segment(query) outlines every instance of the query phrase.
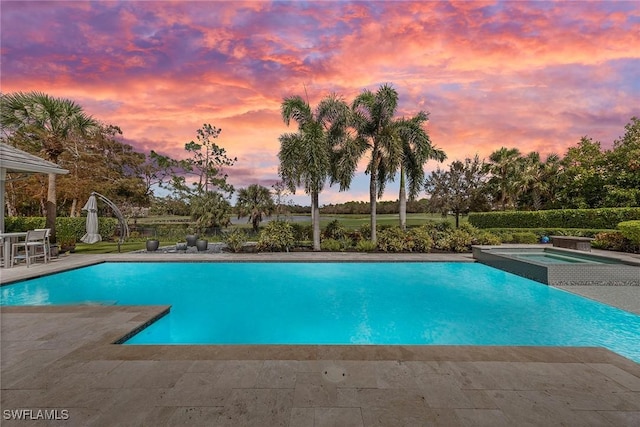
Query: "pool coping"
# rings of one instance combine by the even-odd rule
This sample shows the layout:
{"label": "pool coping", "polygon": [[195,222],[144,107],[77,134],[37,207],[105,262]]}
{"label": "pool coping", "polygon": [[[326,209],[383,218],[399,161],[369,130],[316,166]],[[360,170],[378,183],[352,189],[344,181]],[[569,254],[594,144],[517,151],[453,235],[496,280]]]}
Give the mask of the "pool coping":
{"label": "pool coping", "polygon": [[[1,286],[13,284],[25,280],[107,262],[213,262],[217,263],[232,262],[375,262],[455,262],[472,263],[476,262],[471,253],[457,254],[431,254],[331,253],[285,253],[233,254],[190,254],[156,253],[133,253],[101,255],[76,255],[60,259],[61,263],[40,264],[30,268],[23,268],[20,274],[8,279],[2,276]],[[234,357],[238,354],[264,354],[267,358],[279,353],[291,357],[301,352],[305,354],[318,352],[323,353],[338,354],[350,358],[363,353],[371,360],[379,360],[380,355],[392,354],[396,356],[403,353],[400,349],[410,348],[419,354],[438,354],[437,348],[444,348],[443,354],[449,352],[451,346],[420,346],[402,345],[398,346],[362,345],[254,345],[242,346],[220,345],[144,345],[135,345],[149,348],[142,353],[147,355],[151,348],[164,348],[164,351],[177,358],[178,348],[186,348],[188,353],[195,352],[205,356],[213,350],[203,350],[203,347],[215,347],[214,355],[219,353],[225,357]],[[159,306],[158,311],[138,325],[111,338],[110,344],[115,344],[119,347],[131,347],[134,345],[122,345],[125,341],[171,311],[169,306]],[[65,305],[63,306],[1,306],[2,312],[18,312],[22,309],[29,312],[54,313],[61,309],[77,308],[85,311],[91,305]],[[600,295],[585,295],[580,292],[580,286],[553,286],[639,315],[640,310],[630,310],[607,300]],[[521,249],[549,248],[548,245],[503,245],[502,248]],[[473,354],[480,348],[504,348],[508,346],[453,346],[453,348],[467,348]],[[155,306],[116,306],[114,307],[145,308],[156,310]],[[517,348],[531,349],[539,346],[525,346]],[[557,347],[564,349],[569,347]]]}
{"label": "pool coping", "polygon": [[125,345],[119,344],[138,331],[170,312],[170,306],[139,306],[61,305],[57,306],[2,306],[0,310],[1,315],[40,314],[76,314],[81,317],[102,317],[114,313],[135,314],[132,322],[116,324],[98,340],[82,344],[73,354],[74,358],[108,360],[339,360],[372,361],[392,360],[399,361],[469,361],[526,362],[551,361],[565,363],[613,363],[640,377],[640,364],[603,347],[514,346],[432,345],[201,345],[184,345],[148,344]]}
{"label": "pool coping", "polygon": [[0,269],[0,287],[17,282],[107,262],[182,262],[205,263],[210,262],[227,263],[260,262],[290,262],[294,263],[315,262],[471,262],[476,262],[470,253],[457,254],[445,253],[440,254],[436,253],[421,254],[405,253],[365,253],[343,252],[293,252],[240,254],[226,253],[205,254],[193,253],[178,254],[157,252],[151,253],[135,253],[90,255],[72,254],[53,259],[49,264],[36,264],[28,268],[24,266]]}

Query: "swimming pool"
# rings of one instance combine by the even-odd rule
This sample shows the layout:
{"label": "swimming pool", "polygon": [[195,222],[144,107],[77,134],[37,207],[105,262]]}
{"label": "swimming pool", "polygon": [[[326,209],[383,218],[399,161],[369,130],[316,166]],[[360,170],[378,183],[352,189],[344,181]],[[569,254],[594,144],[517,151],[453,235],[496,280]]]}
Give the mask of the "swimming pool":
{"label": "swimming pool", "polygon": [[170,313],[128,340],[125,344],[339,344],[598,346],[606,347],[640,363],[640,316],[477,263],[105,263],[1,287],[1,305],[79,304],[100,302],[123,305],[171,305]]}

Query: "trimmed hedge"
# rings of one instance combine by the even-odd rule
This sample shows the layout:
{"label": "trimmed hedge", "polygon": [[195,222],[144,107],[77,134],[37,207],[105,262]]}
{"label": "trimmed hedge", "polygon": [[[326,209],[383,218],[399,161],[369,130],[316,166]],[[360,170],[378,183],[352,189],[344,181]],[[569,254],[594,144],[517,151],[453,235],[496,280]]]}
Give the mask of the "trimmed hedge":
{"label": "trimmed hedge", "polygon": [[531,211],[512,211],[469,213],[469,223],[479,228],[571,228],[594,229],[615,229],[618,224],[623,221],[640,220],[640,207],[632,208],[609,208],[587,209],[574,209]]}
{"label": "trimmed hedge", "polygon": [[[65,236],[74,237],[79,241],[86,232],[86,217],[57,217],[55,225],[58,238]],[[46,221],[44,217],[7,217],[5,220],[5,228],[7,232],[21,232],[38,228],[44,228]],[[99,218],[99,234],[106,240],[114,237],[118,224],[118,220],[114,218],[104,218]]]}

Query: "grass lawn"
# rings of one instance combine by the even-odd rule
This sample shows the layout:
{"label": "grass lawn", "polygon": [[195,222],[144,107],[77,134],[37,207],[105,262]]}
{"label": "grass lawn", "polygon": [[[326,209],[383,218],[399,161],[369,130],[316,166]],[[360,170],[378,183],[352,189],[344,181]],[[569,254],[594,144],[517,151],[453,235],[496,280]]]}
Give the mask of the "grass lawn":
{"label": "grass lawn", "polygon": [[[77,243],[76,246],[75,253],[86,254],[118,253],[118,247],[117,242],[106,242],[104,241],[93,244]],[[121,246],[121,252],[129,252],[146,248],[146,241],[125,241]]]}
{"label": "grass lawn", "polygon": [[[320,216],[322,229],[330,222],[336,219],[347,229],[357,229],[366,224],[370,224],[370,216],[365,214],[347,214],[343,215],[332,215]],[[443,221],[445,219],[453,224],[455,223],[455,217],[451,216],[444,217],[439,214],[425,213],[409,213],[407,216],[407,226],[419,226],[423,224],[427,221]],[[377,224],[382,225],[399,226],[399,214],[377,214]],[[467,222],[467,216],[460,218],[461,223]],[[311,220],[309,216],[309,224]]]}

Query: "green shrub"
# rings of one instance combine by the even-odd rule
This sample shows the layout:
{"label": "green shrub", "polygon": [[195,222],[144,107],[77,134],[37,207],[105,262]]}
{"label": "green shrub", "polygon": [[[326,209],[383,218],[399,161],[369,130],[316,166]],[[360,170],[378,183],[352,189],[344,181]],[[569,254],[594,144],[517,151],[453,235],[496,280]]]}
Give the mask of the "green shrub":
{"label": "green shrub", "polygon": [[464,231],[469,232],[467,233],[473,234],[477,232],[478,230],[476,227],[469,223],[462,223],[464,224],[460,224],[458,229]]}
{"label": "green shrub", "polygon": [[[473,235],[472,243],[478,245],[500,245],[502,242],[501,238],[495,234],[487,231],[481,230],[477,230]],[[512,238],[512,235],[509,236]]]}
{"label": "green shrub", "polygon": [[[360,227],[359,232],[361,236],[361,238],[366,239],[371,239],[371,228],[369,223],[365,223],[367,224],[364,224]],[[383,225],[377,224],[376,229],[376,230],[378,234],[382,231],[386,229],[392,228],[395,226],[389,225]]]}
{"label": "green shrub", "polygon": [[452,231],[449,235],[448,241],[449,245],[449,250],[453,252],[468,252],[471,248],[471,244],[473,241],[473,236],[467,230],[457,229]]}
{"label": "green shrub", "polygon": [[362,225],[359,230],[362,237],[364,239],[370,240],[371,238],[371,228],[370,224],[367,223]]}
{"label": "green shrub", "polygon": [[540,228],[544,227],[561,228],[606,229],[615,229],[618,223],[625,221],[640,219],[640,207],[633,208],[612,208],[545,210],[541,211],[517,211],[469,213],[469,222],[479,228]]}
{"label": "green shrub", "polygon": [[512,234],[512,240],[507,243],[526,244],[532,244],[539,243],[539,237],[534,233],[526,231],[522,232],[516,232]]}
{"label": "green shrub", "polygon": [[405,232],[398,227],[392,227],[379,231],[377,238],[377,245],[379,250],[386,252],[397,252],[410,251],[413,249],[412,242],[408,242],[405,235]]}
{"label": "green shrub", "polygon": [[376,251],[377,247],[376,243],[375,243],[370,240],[361,240],[357,242],[356,247],[355,247],[358,252],[371,252]]}
{"label": "green shrub", "polygon": [[325,251],[341,251],[345,249],[345,245],[344,241],[328,238],[330,239],[325,239],[321,241],[321,249]]}
{"label": "green shrub", "polygon": [[407,231],[407,238],[412,241],[412,250],[416,252],[426,253],[430,252],[433,246],[433,240],[431,236],[430,231],[427,227],[421,226],[423,227],[412,228]]}
{"label": "green shrub", "polygon": [[323,232],[321,236],[325,239],[329,239],[340,240],[345,238],[346,234],[346,230],[340,223],[337,219],[328,223]]}
{"label": "green shrub", "polygon": [[5,217],[5,232],[23,232],[34,229],[40,228],[44,228],[46,221],[44,217]]}
{"label": "green shrub", "polygon": [[293,229],[290,223],[282,221],[271,221],[261,230],[257,244],[256,249],[260,251],[288,251],[293,245],[295,241],[294,236]]}
{"label": "green shrub", "polygon": [[436,230],[444,232],[452,231],[455,227],[452,223],[446,220],[444,220],[436,222],[435,226]]}
{"label": "green shrub", "polygon": [[617,227],[625,238],[637,245],[640,245],[640,220],[633,221],[627,221],[619,223]]}
{"label": "green shrub", "polygon": [[245,231],[239,228],[234,228],[231,232],[225,233],[223,240],[226,244],[229,250],[235,253],[240,252],[247,241],[247,235]]}

